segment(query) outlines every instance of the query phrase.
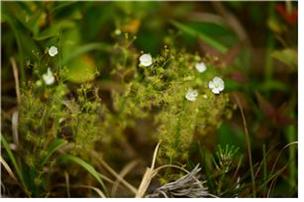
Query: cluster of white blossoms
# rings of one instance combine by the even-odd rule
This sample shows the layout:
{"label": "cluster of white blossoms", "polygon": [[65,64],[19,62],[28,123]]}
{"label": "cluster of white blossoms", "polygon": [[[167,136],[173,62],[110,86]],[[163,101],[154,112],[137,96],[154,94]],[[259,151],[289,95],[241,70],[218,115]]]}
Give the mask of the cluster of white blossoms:
{"label": "cluster of white blossoms", "polygon": [[[48,67],[47,72],[42,75],[42,79],[46,85],[51,85],[55,82],[55,78],[53,74],[53,72],[52,72],[50,67]],[[58,48],[56,46],[52,46],[48,48],[48,54],[52,57],[56,56],[58,53]],[[41,86],[42,82],[43,81],[39,80],[35,83],[39,86]]]}
{"label": "cluster of white blossoms", "polygon": [[[215,94],[220,94],[224,89],[224,82],[220,77],[216,76],[208,83],[208,85],[209,89]],[[149,54],[142,54],[139,58],[139,66],[147,67],[152,65],[153,61],[152,56]],[[197,99],[198,95],[198,91],[194,89],[190,88],[191,89],[188,89],[186,93],[185,98],[190,101],[193,102]],[[195,67],[198,72],[201,73],[205,72],[207,69],[206,65],[202,62],[200,62],[195,64]]]}
{"label": "cluster of white blossoms", "polygon": [[[210,81],[209,80],[208,86],[211,91],[215,94],[219,94],[220,92],[224,90],[224,82],[220,77],[216,76]],[[195,101],[198,95],[198,90],[188,89],[185,96],[186,99],[192,102]],[[205,64],[202,62],[198,63],[196,63],[195,66],[196,70],[200,73],[201,73],[205,72],[207,68]],[[204,95],[204,98],[207,98],[207,95]]]}

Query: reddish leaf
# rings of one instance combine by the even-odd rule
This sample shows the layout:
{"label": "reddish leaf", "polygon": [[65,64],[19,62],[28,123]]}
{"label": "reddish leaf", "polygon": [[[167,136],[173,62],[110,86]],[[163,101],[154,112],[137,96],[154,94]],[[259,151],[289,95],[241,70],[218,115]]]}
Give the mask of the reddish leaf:
{"label": "reddish leaf", "polygon": [[276,7],[276,11],[282,16],[285,21],[291,25],[295,25],[297,22],[298,17],[298,13],[297,9],[294,9],[290,12],[287,11],[286,6],[285,6],[282,4],[278,4]]}
{"label": "reddish leaf", "polygon": [[241,83],[245,83],[248,82],[248,77],[245,75],[240,71],[235,71],[230,73],[230,77],[231,79]]}
{"label": "reddish leaf", "polygon": [[216,60],[212,62],[216,65],[218,65],[222,68],[226,68],[225,67],[230,65],[233,64],[233,63],[238,55],[239,55],[242,45],[241,43],[236,44],[227,51],[224,54],[212,47],[203,41],[199,39],[198,41],[201,52],[205,55],[211,56],[212,57],[216,59]]}
{"label": "reddish leaf", "polygon": [[271,120],[274,125],[279,125],[279,126],[283,125],[287,125],[293,123],[294,121],[290,116],[286,115],[288,111],[287,105],[285,104],[282,105],[278,108],[275,107],[267,100],[260,94],[257,91],[256,94],[260,108],[267,118]]}
{"label": "reddish leaf", "polygon": [[258,100],[259,106],[263,113],[269,118],[273,119],[275,117],[276,111],[275,109],[270,102],[267,101],[262,95],[257,92],[256,91],[256,95]]}

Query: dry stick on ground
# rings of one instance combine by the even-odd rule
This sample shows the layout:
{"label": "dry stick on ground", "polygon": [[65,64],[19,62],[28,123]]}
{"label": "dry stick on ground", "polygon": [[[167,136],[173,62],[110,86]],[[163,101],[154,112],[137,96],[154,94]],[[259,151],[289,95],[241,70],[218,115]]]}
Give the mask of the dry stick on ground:
{"label": "dry stick on ground", "polygon": [[[21,101],[20,90],[18,70],[16,62],[14,58],[12,57],[11,56],[10,61],[12,66],[15,83],[15,88],[17,100],[18,107],[19,106]],[[19,143],[18,128],[18,110],[17,110],[13,112],[12,119],[12,127],[13,137],[16,148],[13,149],[15,149],[17,148]]]}
{"label": "dry stick on ground", "polygon": [[[102,198],[106,198],[105,194],[98,188],[90,185],[70,185],[70,188],[82,188],[89,189],[94,191]],[[61,183],[54,186],[55,187],[66,187],[66,183],[62,184],[64,183]],[[48,193],[47,197],[51,196],[50,195],[50,193]],[[53,191],[52,193],[54,193]]]}
{"label": "dry stick on ground", "polygon": [[154,151],[153,157],[151,165],[151,167],[146,169],[146,171],[143,177],[140,185],[138,189],[135,197],[138,198],[143,198],[153,178],[157,173],[154,169],[156,160],[157,153],[160,145],[160,142],[159,142],[156,147]]}
{"label": "dry stick on ground", "polygon": [[[153,193],[147,195],[144,197],[155,198],[162,197],[162,196],[167,198],[184,197],[197,198],[212,196],[212,197],[216,197],[208,192],[208,188],[204,186],[205,181],[203,182],[199,180],[200,176],[200,173],[199,175],[201,169],[198,163],[195,168],[190,172],[186,172],[187,174],[176,180],[172,182],[170,182],[154,190]],[[158,172],[160,167],[154,170],[154,171]]]}
{"label": "dry stick on ground", "polygon": [[247,124],[244,113],[243,109],[240,103],[240,101],[237,95],[234,95],[234,97],[240,110],[243,122],[243,124],[245,136],[247,147],[248,156],[249,160],[250,170],[251,175],[252,185],[253,196],[256,197],[256,189],[255,178],[254,174],[252,158],[251,147],[250,138],[247,126]]}
{"label": "dry stick on ground", "polygon": [[[143,177],[140,185],[136,194],[136,198],[140,198],[145,197],[146,192],[153,178],[161,169],[168,168],[175,168],[179,169],[183,171],[188,174],[173,182],[169,183],[158,189],[163,196],[167,196],[165,192],[167,191],[172,192],[173,195],[186,196],[201,197],[203,196],[218,197],[209,193],[208,193],[207,189],[203,186],[201,181],[195,176],[200,170],[199,166],[198,164],[194,170],[190,172],[183,168],[179,166],[173,165],[167,164],[169,165],[165,165],[155,168],[155,164],[158,150],[160,145],[160,143],[159,142],[154,151],[151,167],[146,169],[146,171]],[[189,181],[192,186],[189,187]],[[152,195],[149,196],[153,196],[153,193]]]}
{"label": "dry stick on ground", "polygon": [[15,87],[17,99],[18,106],[19,105],[21,100],[20,97],[20,90],[19,85],[20,87],[19,82],[18,70],[17,65],[15,60],[12,56],[10,59],[10,60],[13,70],[14,77],[15,81]]}
{"label": "dry stick on ground", "polygon": [[[133,161],[131,162],[125,166],[119,174],[119,176],[122,178],[120,179],[124,179],[124,178],[129,172],[130,171],[138,164],[138,161]],[[111,196],[114,197],[118,188],[120,181],[121,180],[117,179],[116,180],[113,185],[112,187]]]}
{"label": "dry stick on ground", "polygon": [[70,191],[70,184],[69,175],[66,171],[64,172],[66,184],[66,189],[68,198],[72,197],[71,196]]}
{"label": "dry stick on ground", "polygon": [[4,167],[7,171],[9,175],[9,177],[10,175],[12,179],[13,178],[17,183],[18,181],[13,172],[9,166],[6,162],[2,157],[0,154],[0,162]]}
{"label": "dry stick on ground", "polygon": [[137,189],[125,180],[115,171],[102,159],[99,156],[99,154],[93,151],[92,154],[94,156],[95,156],[99,163],[115,177],[127,188],[133,193],[135,194],[137,193]]}

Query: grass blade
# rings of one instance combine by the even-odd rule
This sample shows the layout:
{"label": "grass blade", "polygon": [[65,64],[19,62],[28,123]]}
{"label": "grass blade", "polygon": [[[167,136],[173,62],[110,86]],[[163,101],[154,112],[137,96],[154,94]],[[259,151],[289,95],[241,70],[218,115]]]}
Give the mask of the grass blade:
{"label": "grass blade", "polygon": [[3,136],[2,134],[0,140],[1,141],[1,145],[3,145],[6,152],[7,152],[8,156],[8,157],[12,163],[15,170],[24,190],[27,194],[29,194],[22,172],[19,166],[18,165],[13,153],[12,152],[9,146],[9,145]]}
{"label": "grass blade", "polygon": [[46,156],[42,159],[41,163],[41,167],[42,166],[46,163],[53,153],[54,153],[67,143],[65,140],[61,139],[55,139],[50,145],[47,152]]}
{"label": "grass blade", "polygon": [[79,165],[89,172],[100,184],[105,191],[106,191],[106,188],[100,176],[103,176],[97,171],[96,171],[94,167],[88,163],[78,157],[72,155],[66,154],[62,156],[61,155],[61,159],[65,161],[71,161]]}
{"label": "grass blade", "polygon": [[9,166],[6,162],[2,157],[1,155],[0,157],[0,162],[4,167],[7,171],[10,176],[16,181],[18,181],[13,172]]}
{"label": "grass blade", "polygon": [[78,186],[81,187],[91,189],[95,191],[101,198],[106,198],[106,195],[99,189],[93,186],[85,185],[80,185],[82,186]]}
{"label": "grass blade", "polygon": [[63,59],[62,64],[64,65],[74,58],[82,54],[90,51],[95,50],[109,51],[111,48],[108,44],[102,43],[91,43],[89,44],[88,44],[81,46],[72,52]]}
{"label": "grass blade", "polygon": [[4,147],[5,151],[7,152],[8,156],[11,161],[18,176],[20,180],[22,180],[22,176],[21,171],[13,154],[10,148],[9,149],[9,145],[3,136],[1,136],[1,143]]}
{"label": "grass blade", "polygon": [[20,65],[19,63],[20,71],[21,83],[25,81],[26,79],[25,71],[24,68],[22,68],[24,65],[24,50],[22,44],[22,42],[20,34],[16,25],[16,23],[9,15],[4,12],[2,14],[1,12],[1,17],[5,20],[7,21],[11,28],[14,34],[16,41],[18,49],[19,59]]}
{"label": "grass blade", "polygon": [[209,45],[223,53],[225,53],[227,50],[227,48],[217,41],[208,36],[207,35],[197,31],[189,26],[186,25],[176,21],[171,21],[172,24],[183,32],[193,37],[197,37],[204,41],[205,42]]}

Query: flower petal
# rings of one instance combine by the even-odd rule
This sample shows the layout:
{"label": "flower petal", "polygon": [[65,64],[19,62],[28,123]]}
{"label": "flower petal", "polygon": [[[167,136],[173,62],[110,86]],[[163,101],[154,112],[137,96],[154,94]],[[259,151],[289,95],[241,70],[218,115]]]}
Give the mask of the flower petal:
{"label": "flower petal", "polygon": [[196,68],[198,72],[202,73],[207,69],[204,63],[202,61],[201,63],[197,63],[195,66],[195,68]]}
{"label": "flower petal", "polygon": [[209,80],[208,87],[211,89],[215,88],[215,83],[212,81],[214,80],[210,81]]}
{"label": "flower petal", "polygon": [[212,91],[214,94],[219,94],[220,92],[218,88],[213,88]]}
{"label": "flower petal", "polygon": [[139,59],[140,63],[141,66],[145,66],[146,67],[152,65],[153,61],[152,63],[152,56],[149,54],[145,54],[141,55]]}

